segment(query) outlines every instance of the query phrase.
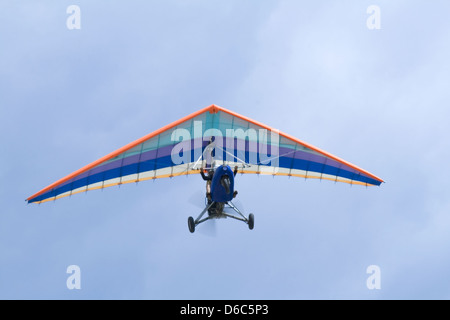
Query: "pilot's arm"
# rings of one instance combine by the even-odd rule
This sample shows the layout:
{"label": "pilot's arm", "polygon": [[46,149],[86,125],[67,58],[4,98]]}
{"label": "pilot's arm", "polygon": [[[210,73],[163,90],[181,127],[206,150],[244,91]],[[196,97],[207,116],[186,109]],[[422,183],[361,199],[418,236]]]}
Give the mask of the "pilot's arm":
{"label": "pilot's arm", "polygon": [[208,176],[205,175],[203,168],[200,168],[200,173],[203,179],[203,180],[207,181],[212,179],[211,178],[208,173]]}

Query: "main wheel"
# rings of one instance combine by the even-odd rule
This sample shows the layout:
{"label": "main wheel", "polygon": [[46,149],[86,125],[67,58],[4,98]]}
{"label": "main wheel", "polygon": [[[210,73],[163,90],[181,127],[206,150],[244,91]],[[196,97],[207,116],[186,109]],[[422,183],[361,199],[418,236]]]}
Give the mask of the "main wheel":
{"label": "main wheel", "polygon": [[188,223],[189,231],[192,233],[196,232],[195,231],[195,222],[193,218],[194,217],[189,217],[188,219]]}
{"label": "main wheel", "polygon": [[250,230],[253,230],[254,226],[254,216],[251,212],[251,214],[249,214],[248,222],[248,226]]}

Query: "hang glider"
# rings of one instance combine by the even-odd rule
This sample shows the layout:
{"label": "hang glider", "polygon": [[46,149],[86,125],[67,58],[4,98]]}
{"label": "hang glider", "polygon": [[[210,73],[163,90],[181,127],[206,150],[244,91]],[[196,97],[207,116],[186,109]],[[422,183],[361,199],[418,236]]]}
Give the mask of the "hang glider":
{"label": "hang glider", "polygon": [[[379,186],[384,180],[352,164],[302,141],[249,118],[215,105],[211,105],[149,134],[105,156],[57,181],[26,199],[30,203],[42,203],[84,192],[118,185],[154,179],[199,173],[199,169],[219,164],[238,166],[240,173],[299,177],[328,180],[366,186]],[[215,156],[212,160],[205,156],[205,152],[210,147],[214,148],[213,152],[206,152]]]}

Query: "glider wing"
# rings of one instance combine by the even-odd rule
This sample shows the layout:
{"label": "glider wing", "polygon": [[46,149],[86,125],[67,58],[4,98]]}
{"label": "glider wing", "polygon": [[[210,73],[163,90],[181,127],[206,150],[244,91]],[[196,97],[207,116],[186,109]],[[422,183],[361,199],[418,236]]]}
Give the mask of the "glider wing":
{"label": "glider wing", "polygon": [[[200,167],[221,163],[238,166],[241,173],[250,173],[322,179],[368,186],[379,186],[383,180],[354,165],[302,141],[248,118],[218,106],[211,105],[145,136],[117,150],[57,181],[28,198],[28,203],[40,203],[53,200],[83,192],[118,185],[160,178],[198,173]],[[208,158],[212,150],[212,158]]]}

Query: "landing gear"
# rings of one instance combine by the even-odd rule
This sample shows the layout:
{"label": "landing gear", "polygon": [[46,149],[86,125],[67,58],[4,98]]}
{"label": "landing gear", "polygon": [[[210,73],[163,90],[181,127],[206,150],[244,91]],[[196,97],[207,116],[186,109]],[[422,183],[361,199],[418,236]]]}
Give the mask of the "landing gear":
{"label": "landing gear", "polygon": [[248,219],[230,200],[229,202],[228,200],[227,205],[235,211],[239,216],[237,216],[225,214],[227,216],[244,222],[247,223],[250,230],[253,230],[254,226],[254,216],[251,212],[248,217]]}
{"label": "landing gear", "polygon": [[[188,218],[188,227],[190,232],[194,233],[197,225],[211,219],[228,218],[232,218],[246,223],[251,231],[254,227],[254,216],[251,212],[247,218],[231,201],[226,202],[222,202],[208,201],[208,202],[205,208],[200,214],[198,218],[194,220],[193,216]],[[238,215],[234,215],[224,212],[225,205],[226,206],[234,210]],[[208,216],[202,219],[203,215],[208,211]]]}
{"label": "landing gear", "polygon": [[254,226],[254,215],[251,213],[250,212],[248,219],[248,226],[250,230],[253,230]]}
{"label": "landing gear", "polygon": [[189,217],[188,220],[188,227],[190,232],[193,233],[195,232],[195,222],[193,218],[194,217]]}
{"label": "landing gear", "polygon": [[190,232],[193,233],[195,232],[195,229],[197,225],[213,217],[214,216],[210,215],[207,217],[202,219],[203,215],[208,211],[208,214],[210,214],[209,210],[217,203],[213,201],[208,201],[208,205],[205,208],[200,214],[198,218],[195,221],[193,217],[189,217],[188,220],[188,227]]}

